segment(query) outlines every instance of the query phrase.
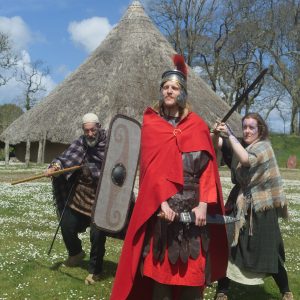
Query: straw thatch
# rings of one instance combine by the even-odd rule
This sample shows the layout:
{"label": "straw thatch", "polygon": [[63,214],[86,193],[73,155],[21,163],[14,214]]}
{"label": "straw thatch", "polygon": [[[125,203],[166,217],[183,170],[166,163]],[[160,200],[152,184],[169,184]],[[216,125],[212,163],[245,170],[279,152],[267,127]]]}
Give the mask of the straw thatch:
{"label": "straw thatch", "polygon": [[[46,98],[11,124],[0,137],[1,141],[7,140],[11,144],[21,146],[16,154],[20,157],[25,148],[25,142],[29,140],[34,143],[30,150],[37,152],[37,143],[43,136],[47,138],[46,151],[46,160],[62,150],[62,146],[70,143],[81,134],[81,121],[82,115],[88,112],[96,112],[103,126],[107,128],[112,117],[118,113],[124,114],[140,120],[143,112],[146,107],[152,104],[154,100],[158,98],[158,88],[162,72],[173,67],[171,57],[175,53],[169,42],[165,39],[145,13],[139,1],[133,1],[117,26],[113,28],[106,38],[84,63],[51,92]],[[217,118],[223,116],[230,108],[189,68],[188,84],[189,100],[192,104],[194,110],[206,120],[211,126]],[[240,116],[236,114],[231,117],[230,124],[234,130],[239,131]],[[52,147],[52,152],[47,151]]]}

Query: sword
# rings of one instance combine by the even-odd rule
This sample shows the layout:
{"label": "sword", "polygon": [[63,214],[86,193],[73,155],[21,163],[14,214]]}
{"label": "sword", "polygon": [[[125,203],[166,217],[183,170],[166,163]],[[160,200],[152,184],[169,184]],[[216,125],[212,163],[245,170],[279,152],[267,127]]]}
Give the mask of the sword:
{"label": "sword", "polygon": [[[240,220],[238,219],[240,218],[236,218],[228,216],[218,214],[212,215],[207,214],[206,219],[206,223],[211,224],[225,224],[234,223]],[[176,220],[183,223],[195,223],[195,213],[193,212],[183,212],[176,216],[175,220]],[[160,212],[157,216],[161,218],[164,218],[164,213],[162,212]]]}
{"label": "sword", "polygon": [[242,102],[255,87],[262,79],[267,72],[269,68],[265,68],[252,83],[246,90],[243,94],[239,96],[235,103],[228,112],[222,119],[221,122],[226,122],[233,113]]}

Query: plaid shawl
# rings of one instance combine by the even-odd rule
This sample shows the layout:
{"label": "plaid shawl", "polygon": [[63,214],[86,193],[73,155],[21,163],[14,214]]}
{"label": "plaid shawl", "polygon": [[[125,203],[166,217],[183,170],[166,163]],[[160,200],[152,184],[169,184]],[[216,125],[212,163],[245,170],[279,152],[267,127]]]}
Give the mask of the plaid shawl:
{"label": "plaid shawl", "polygon": [[[105,130],[101,129],[100,128],[99,133],[98,142],[95,147],[90,147],[86,144],[85,137],[81,136],[76,140],[59,156],[52,161],[52,163],[58,163],[62,169],[80,165],[84,164],[89,170],[93,179],[97,181],[99,177],[102,164],[104,157],[105,148],[106,144],[106,135]],[[56,205],[59,211],[64,207],[65,203],[70,192],[72,187],[76,181],[77,176],[83,171],[80,170],[73,173],[66,173],[59,176],[53,179],[53,193]]]}
{"label": "plaid shawl", "polygon": [[283,187],[282,180],[274,153],[271,145],[269,141],[260,141],[250,145],[246,149],[249,154],[249,159],[250,167],[244,167],[239,163],[238,163],[235,171],[236,179],[240,185],[245,198],[251,198],[253,207],[255,211],[261,211],[273,208],[279,208],[279,214],[283,217],[287,217],[287,201],[283,191]]}

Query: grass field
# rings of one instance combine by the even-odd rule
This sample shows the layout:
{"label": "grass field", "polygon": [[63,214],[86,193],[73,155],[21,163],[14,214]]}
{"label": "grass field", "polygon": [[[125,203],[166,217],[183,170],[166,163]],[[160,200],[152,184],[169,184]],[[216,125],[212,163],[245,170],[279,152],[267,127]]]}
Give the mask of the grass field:
{"label": "grass field", "polygon": [[270,137],[272,144],[278,163],[281,168],[286,167],[286,164],[288,159],[290,155],[295,155],[297,159],[297,169],[300,169],[300,136],[291,135],[277,134],[271,134]]}
{"label": "grass field", "polygon": [[[121,241],[108,238],[106,246],[107,250],[105,257],[103,279],[92,286],[84,286],[84,279],[87,274],[87,257],[79,268],[66,268],[61,265],[62,261],[67,257],[60,233],[55,243],[51,255],[46,255],[57,225],[57,220],[52,200],[51,187],[48,179],[12,186],[8,183],[18,178],[29,176],[41,172],[45,166],[35,167],[26,170],[21,166],[11,166],[7,169],[0,165],[0,223],[1,227],[0,236],[0,299],[58,299],[109,299],[110,292],[122,245]],[[285,190],[290,203],[291,222],[281,222],[281,226],[286,248],[287,261],[286,265],[290,280],[290,285],[296,299],[300,299],[300,257],[299,253],[300,245],[300,170],[282,170],[285,186]],[[232,285],[230,300],[257,300],[282,299],[272,278],[266,278],[264,286],[252,286]],[[225,198],[231,187],[229,174],[223,167],[221,171],[223,187]],[[85,251],[89,253],[89,238],[87,233],[81,235]],[[205,300],[213,299],[214,291],[214,286],[206,289]]]}

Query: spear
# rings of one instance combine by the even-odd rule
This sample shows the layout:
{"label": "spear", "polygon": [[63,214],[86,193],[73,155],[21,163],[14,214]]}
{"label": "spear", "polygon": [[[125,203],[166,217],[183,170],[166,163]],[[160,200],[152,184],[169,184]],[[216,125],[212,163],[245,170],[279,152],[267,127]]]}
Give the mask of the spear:
{"label": "spear", "polygon": [[63,217],[72,195],[73,195],[73,191],[75,187],[75,184],[73,184],[71,188],[65,203],[63,210],[60,215],[60,219],[59,220],[58,225],[54,234],[51,244],[47,253],[49,255],[50,255],[57,235],[62,222]]}
{"label": "spear", "polygon": [[43,173],[43,174],[38,175],[30,177],[20,180],[11,182],[11,185],[15,185],[17,184],[26,182],[31,181],[45,177],[54,176],[55,176],[69,172],[72,172],[79,169],[83,167],[82,165],[80,166],[76,166],[68,168],[63,169],[58,171],[52,172],[48,174],[47,175]]}

